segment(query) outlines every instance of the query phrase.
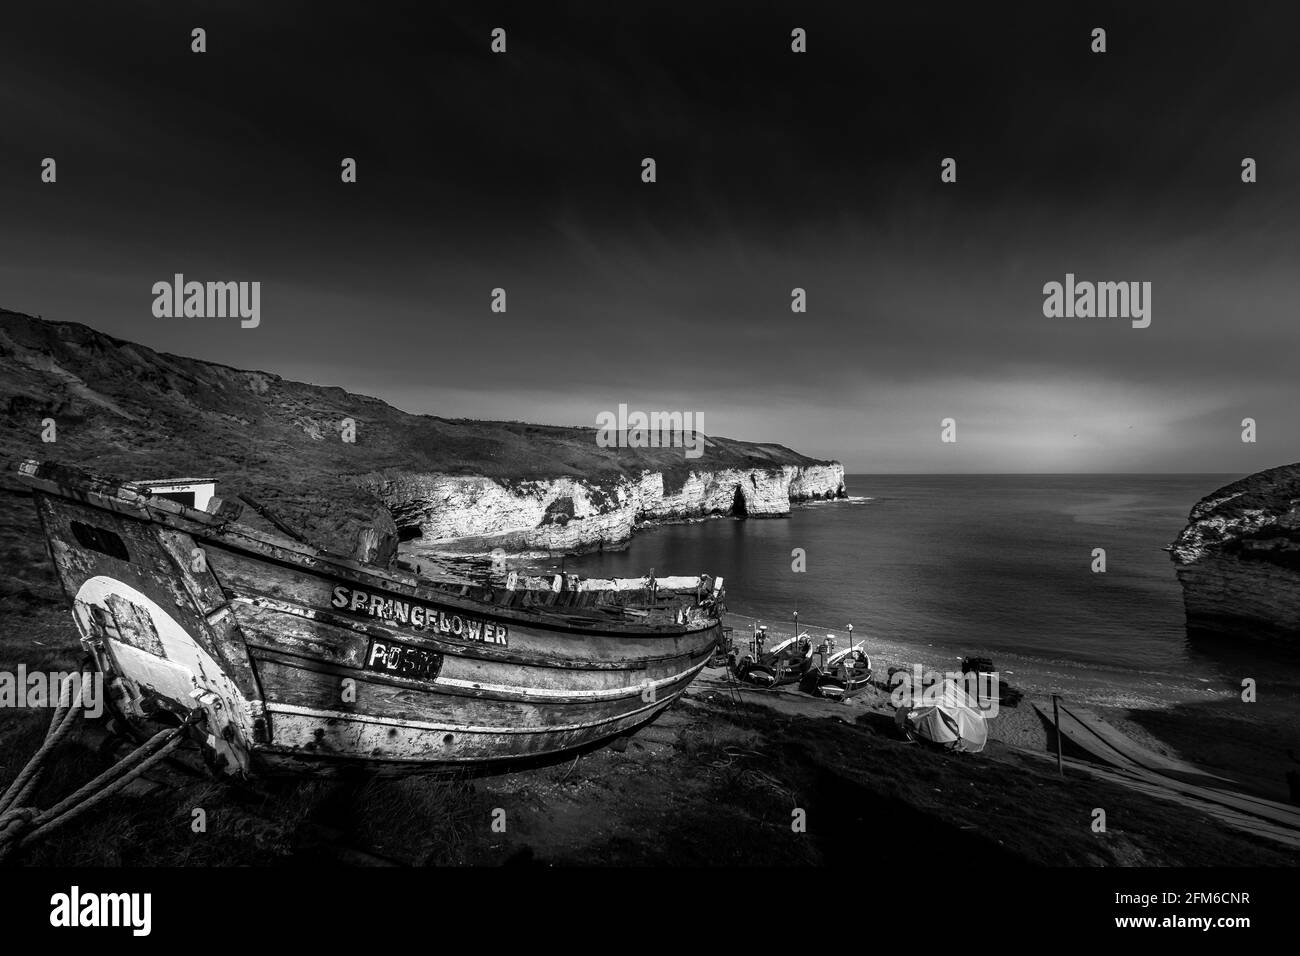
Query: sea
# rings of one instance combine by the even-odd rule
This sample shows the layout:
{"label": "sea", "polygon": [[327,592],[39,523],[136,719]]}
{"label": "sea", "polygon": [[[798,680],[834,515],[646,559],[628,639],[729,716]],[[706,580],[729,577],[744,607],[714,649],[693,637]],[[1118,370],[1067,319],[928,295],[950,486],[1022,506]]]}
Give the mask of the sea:
{"label": "sea", "polygon": [[708,573],[724,577],[729,622],[738,638],[765,624],[772,636],[793,634],[794,623],[818,638],[831,633],[845,647],[849,623],[874,659],[943,670],[958,669],[965,655],[988,656],[1006,679],[1031,695],[1053,694],[1102,706],[1144,709],[1222,703],[1241,696],[1244,676],[1258,680],[1284,712],[1300,715],[1300,660],[1272,660],[1258,647],[1188,641],[1180,587],[1166,547],[1184,526],[1193,503],[1240,475],[1227,474],[1105,475],[850,475],[845,479],[849,499],[797,505],[787,519],[721,518],[649,527],[638,532],[625,548],[564,558],[564,570],[598,577]]}

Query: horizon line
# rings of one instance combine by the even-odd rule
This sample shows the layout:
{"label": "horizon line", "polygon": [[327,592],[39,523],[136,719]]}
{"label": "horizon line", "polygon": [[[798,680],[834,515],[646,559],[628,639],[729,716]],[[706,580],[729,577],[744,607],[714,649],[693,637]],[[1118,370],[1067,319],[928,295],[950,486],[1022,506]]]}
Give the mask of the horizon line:
{"label": "horizon line", "polygon": [[869,472],[865,471],[851,471],[845,468],[845,476],[854,475],[866,477],[1066,477],[1089,476],[1166,476],[1251,475],[1259,472],[1223,471],[1141,471],[1051,472],[930,472],[894,471]]}

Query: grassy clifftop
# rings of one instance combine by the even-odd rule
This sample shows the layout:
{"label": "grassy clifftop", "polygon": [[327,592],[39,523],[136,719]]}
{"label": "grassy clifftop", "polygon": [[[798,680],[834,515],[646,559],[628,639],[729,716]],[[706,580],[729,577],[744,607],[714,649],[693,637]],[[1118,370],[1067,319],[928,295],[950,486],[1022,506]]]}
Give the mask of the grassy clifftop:
{"label": "grassy clifftop", "polygon": [[[681,449],[617,449],[597,447],[593,429],[451,419],[406,413],[379,400],[333,388],[288,381],[280,377],[157,352],[74,323],[56,323],[0,309],[0,400],[5,410],[3,441],[7,453],[47,454],[55,450],[41,444],[39,421],[49,415],[60,424],[57,450],[65,457],[94,461],[104,470],[160,465],[172,472],[192,470],[273,473],[287,480],[388,467],[513,479],[573,476],[591,480],[652,470],[672,471],[692,464],[709,468],[754,467],[817,463],[783,446],[710,438],[702,460],[684,463]],[[340,421],[356,421],[356,442],[340,441]]]}

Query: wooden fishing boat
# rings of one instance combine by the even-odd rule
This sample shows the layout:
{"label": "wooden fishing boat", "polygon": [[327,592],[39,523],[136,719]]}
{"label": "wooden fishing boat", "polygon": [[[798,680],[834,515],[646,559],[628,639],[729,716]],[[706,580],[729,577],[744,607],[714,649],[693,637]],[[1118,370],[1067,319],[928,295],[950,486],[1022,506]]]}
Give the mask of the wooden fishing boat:
{"label": "wooden fishing boat", "polygon": [[130,727],[196,721],[204,755],[222,772],[244,775],[327,772],[358,764],[385,774],[554,754],[627,733],[669,706],[708,661],[721,634],[722,578],[626,579],[601,589],[562,576],[545,587],[520,587],[517,576],[500,586],[440,582],[350,559],[237,524],[241,506],[214,496],[204,510],[148,493],[145,486],[88,475],[63,466],[26,460],[18,470],[33,492],[53,560],[82,638],[104,676],[110,706]]}
{"label": "wooden fishing boat", "polygon": [[801,681],[801,689],[811,694],[833,700],[842,700],[852,696],[868,686],[872,673],[871,662],[864,649],[865,641],[831,654],[822,663],[814,663]]}
{"label": "wooden fishing boat", "polygon": [[808,670],[814,648],[806,632],[778,643],[755,659],[747,655],[736,668],[736,676],[747,682],[763,687],[775,687],[800,681]]}

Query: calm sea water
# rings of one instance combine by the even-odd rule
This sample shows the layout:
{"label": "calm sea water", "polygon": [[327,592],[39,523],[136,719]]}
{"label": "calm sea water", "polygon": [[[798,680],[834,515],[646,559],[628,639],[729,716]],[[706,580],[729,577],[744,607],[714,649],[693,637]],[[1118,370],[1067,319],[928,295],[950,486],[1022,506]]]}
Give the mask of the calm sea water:
{"label": "calm sea water", "polygon": [[[1166,547],[1182,528],[1193,503],[1238,475],[928,476],[853,476],[845,481],[854,500],[799,506],[788,519],[715,520],[668,525],[641,531],[626,549],[566,559],[566,569],[592,575],[687,574],[703,571],[724,575],[733,625],[742,630],[752,619],[789,632],[793,610],[815,635],[830,631],[842,641],[851,621],[873,656],[946,668],[968,653],[988,656],[1028,692],[1061,692],[1102,704],[1143,707],[1224,699],[1239,692],[1240,676],[1257,672],[1253,648],[1207,650],[1186,640],[1181,592]],[[1300,665],[1279,663],[1268,668],[1275,690],[1300,703]],[[793,573],[791,551],[806,551],[807,572]],[[1094,548],[1105,549],[1106,573],[1092,572]]]}

